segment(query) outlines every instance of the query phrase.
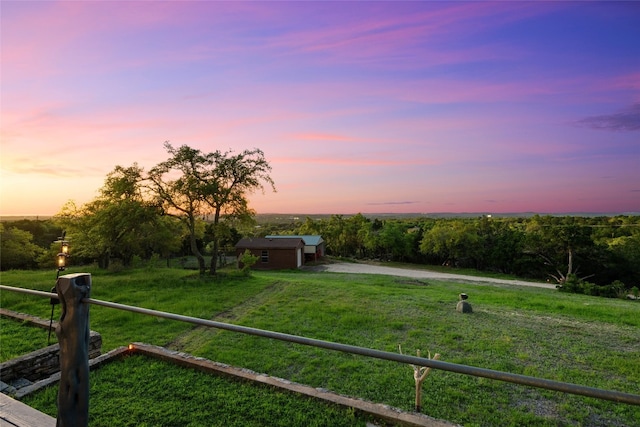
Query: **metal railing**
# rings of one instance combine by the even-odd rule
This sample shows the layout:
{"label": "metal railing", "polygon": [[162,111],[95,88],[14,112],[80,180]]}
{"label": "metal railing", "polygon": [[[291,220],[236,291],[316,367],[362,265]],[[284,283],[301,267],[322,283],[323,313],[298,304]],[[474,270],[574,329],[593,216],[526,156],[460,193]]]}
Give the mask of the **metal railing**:
{"label": "metal railing", "polygon": [[[575,384],[488,369],[395,353],[310,338],[209,320],[149,309],[89,298],[85,298],[83,302],[115,309],[185,322],[193,324],[289,342],[385,360],[425,367],[523,385],[633,405],[640,405],[640,395],[601,389]],[[56,294],[46,292],[0,285],[0,290],[15,292],[50,298],[59,298]]]}

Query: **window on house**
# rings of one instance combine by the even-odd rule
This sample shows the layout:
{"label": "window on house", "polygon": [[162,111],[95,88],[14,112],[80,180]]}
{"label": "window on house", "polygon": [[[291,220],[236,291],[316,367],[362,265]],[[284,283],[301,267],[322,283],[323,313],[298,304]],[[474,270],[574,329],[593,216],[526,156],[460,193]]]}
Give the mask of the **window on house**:
{"label": "window on house", "polygon": [[269,261],[269,255],[267,250],[263,250],[261,254],[261,262],[266,263],[270,262]]}

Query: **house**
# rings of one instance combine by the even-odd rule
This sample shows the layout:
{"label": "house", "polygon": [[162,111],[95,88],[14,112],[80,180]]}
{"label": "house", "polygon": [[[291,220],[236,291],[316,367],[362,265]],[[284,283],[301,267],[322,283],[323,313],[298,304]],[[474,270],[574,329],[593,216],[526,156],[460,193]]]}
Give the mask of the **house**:
{"label": "house", "polygon": [[320,235],[270,235],[265,238],[277,239],[286,238],[301,238],[304,242],[304,247],[305,261],[315,261],[325,256],[326,247],[324,241]]}
{"label": "house", "polygon": [[255,256],[259,258],[252,268],[257,269],[293,269],[300,268],[304,262],[304,242],[301,237],[283,236],[288,238],[242,238],[235,246],[240,269],[241,268],[240,259],[245,250],[248,250]]}

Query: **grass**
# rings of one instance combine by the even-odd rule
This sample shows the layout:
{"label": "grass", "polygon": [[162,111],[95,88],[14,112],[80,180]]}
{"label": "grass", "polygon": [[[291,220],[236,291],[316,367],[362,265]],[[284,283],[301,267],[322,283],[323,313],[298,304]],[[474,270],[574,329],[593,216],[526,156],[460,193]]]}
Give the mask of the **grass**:
{"label": "grass", "polygon": [[[332,405],[320,405],[313,399],[301,397],[266,386],[259,386],[221,376],[203,374],[194,370],[138,355],[133,355],[106,365],[90,374],[90,414],[89,423],[92,427],[159,426],[208,426],[212,427],[291,426],[365,426],[366,418],[356,415],[351,409]],[[57,412],[56,404],[57,387],[50,387],[36,395],[27,397],[23,401],[55,417]]]}
{"label": "grass", "polygon": [[[66,273],[87,272],[92,274],[91,298],[152,309],[163,310],[200,318],[209,318],[234,307],[270,286],[270,282],[256,280],[245,283],[240,278],[226,279],[201,279],[193,271],[163,268],[154,270],[141,269],[114,273],[88,268],[69,269]],[[102,307],[96,305],[90,309],[91,329],[100,332],[103,337],[103,349],[108,350],[136,341],[140,341],[161,345],[167,345],[178,335],[190,329],[192,325]],[[10,271],[3,272],[0,280],[3,285],[29,288],[48,292],[55,283],[55,275],[45,271]],[[3,291],[1,298],[2,307],[48,319],[51,308],[47,299]],[[55,318],[59,318],[60,310],[59,304],[55,309]]]}
{"label": "grass", "polygon": [[[48,331],[40,327],[25,325],[24,322],[14,320],[0,317],[0,363],[7,361],[47,346]],[[53,330],[51,336],[51,344],[56,343],[57,339]]]}
{"label": "grass", "polygon": [[[441,353],[441,360],[638,394],[640,365],[640,304],[630,301],[590,297],[536,288],[416,280],[383,276],[298,272],[257,272],[250,278],[228,277],[218,280],[204,280],[193,276],[193,272],[169,269],[147,270],[142,269],[115,274],[93,272],[92,298],[107,300],[303,336],[395,352],[401,343],[404,352],[415,354],[415,349]],[[103,334],[105,351],[135,340],[164,346],[317,387],[409,410],[413,410],[413,372],[409,366],[351,355],[179,323],[95,306],[91,308],[91,328]],[[640,417],[640,408],[434,370],[424,383],[423,413],[469,426],[518,425],[590,425],[633,426]],[[4,307],[48,318],[48,300],[2,291],[1,302]],[[2,284],[48,290],[53,284],[44,272],[2,272]],[[458,293],[467,292],[475,313],[466,316],[454,311]],[[158,380],[152,372],[149,382]]]}

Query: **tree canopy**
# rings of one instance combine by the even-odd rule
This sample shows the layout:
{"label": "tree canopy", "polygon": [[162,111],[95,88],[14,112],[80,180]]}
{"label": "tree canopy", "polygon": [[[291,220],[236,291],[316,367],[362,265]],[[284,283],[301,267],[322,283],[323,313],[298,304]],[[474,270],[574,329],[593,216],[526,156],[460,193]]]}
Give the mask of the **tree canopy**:
{"label": "tree canopy", "polygon": [[154,253],[164,256],[180,247],[182,231],[177,223],[161,215],[160,207],[154,199],[146,197],[143,185],[143,169],[136,164],[129,167],[116,166],[113,171],[108,174],[97,198],[81,207],[69,202],[55,218],[68,232],[68,236],[74,241],[74,256],[82,259],[97,260],[101,267],[108,267],[112,258],[118,259],[128,266],[134,257],[147,257]]}
{"label": "tree canopy", "polygon": [[150,191],[160,202],[164,212],[181,220],[187,228],[189,234],[191,251],[197,259],[201,274],[205,273],[205,261],[197,242],[198,222],[209,217],[212,224],[209,232],[213,242],[213,253],[209,269],[210,274],[215,274],[217,266],[217,254],[223,233],[219,226],[222,218],[241,220],[249,218],[255,214],[248,206],[247,196],[254,191],[268,186],[275,191],[274,183],[269,174],[272,169],[260,149],[246,150],[236,155],[230,151],[222,152],[218,150],[210,153],[205,153],[184,145],[176,149],[167,142],[165,147],[170,155],[169,159],[160,163],[151,169],[147,176]]}

